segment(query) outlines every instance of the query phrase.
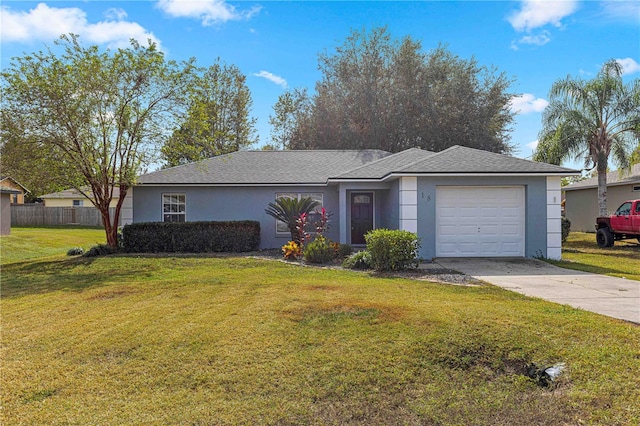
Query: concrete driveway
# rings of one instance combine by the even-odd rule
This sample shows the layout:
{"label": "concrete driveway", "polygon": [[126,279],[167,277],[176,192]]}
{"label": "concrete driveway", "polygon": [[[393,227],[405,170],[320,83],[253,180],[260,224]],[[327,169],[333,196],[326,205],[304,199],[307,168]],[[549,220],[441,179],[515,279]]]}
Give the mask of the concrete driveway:
{"label": "concrete driveway", "polygon": [[640,324],[640,281],[630,280],[560,268],[536,259],[510,258],[485,258],[479,259],[441,258],[434,261],[444,268],[455,270],[497,286],[527,295],[625,320]]}

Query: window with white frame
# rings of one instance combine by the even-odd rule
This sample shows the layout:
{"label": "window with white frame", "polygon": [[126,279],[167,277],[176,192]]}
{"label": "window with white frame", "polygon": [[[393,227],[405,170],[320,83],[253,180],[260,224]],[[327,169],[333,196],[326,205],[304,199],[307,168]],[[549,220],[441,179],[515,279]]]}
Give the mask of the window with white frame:
{"label": "window with white frame", "polygon": [[73,206],[76,207],[83,207],[83,200],[73,200]]}
{"label": "window with white frame", "polygon": [[[322,209],[323,205],[323,193],[276,193],[276,199],[281,198],[292,198],[297,199],[306,198],[310,198],[319,203],[319,205],[315,208],[314,213],[311,214],[308,221],[310,223],[317,221]],[[289,229],[286,223],[276,220],[276,233],[278,234],[289,235],[290,233]]]}
{"label": "window with white frame", "polygon": [[178,193],[168,193],[166,194],[162,194],[163,214],[163,222],[186,222],[186,195]]}

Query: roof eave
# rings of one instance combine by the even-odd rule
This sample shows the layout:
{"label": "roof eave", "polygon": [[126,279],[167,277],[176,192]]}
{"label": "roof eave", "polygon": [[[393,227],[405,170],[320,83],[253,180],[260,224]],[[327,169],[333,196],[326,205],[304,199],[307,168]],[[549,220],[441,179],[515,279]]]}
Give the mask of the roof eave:
{"label": "roof eave", "polygon": [[[586,185],[577,187],[573,187],[567,186],[562,188],[563,191],[569,191],[589,189],[593,189],[598,188],[598,184],[588,184],[590,185]],[[633,185],[640,184],[640,178],[639,180],[622,182],[607,183],[607,187],[623,186],[628,185]]]}
{"label": "roof eave", "polygon": [[576,176],[581,174],[577,171],[568,172],[565,172],[393,172],[384,177],[383,180],[398,177],[421,177],[425,176],[438,177],[481,177],[485,176],[492,177],[520,176],[529,177],[552,176],[561,177]]}
{"label": "roof eave", "polygon": [[288,183],[277,182],[271,183],[218,183],[214,182],[206,183],[178,183],[180,182],[164,183],[153,182],[149,183],[139,182],[133,185],[139,187],[143,186],[148,187],[171,186],[187,187],[191,186],[204,187],[214,186],[219,187],[262,187],[285,186],[297,187],[304,186],[327,186],[330,182]]}

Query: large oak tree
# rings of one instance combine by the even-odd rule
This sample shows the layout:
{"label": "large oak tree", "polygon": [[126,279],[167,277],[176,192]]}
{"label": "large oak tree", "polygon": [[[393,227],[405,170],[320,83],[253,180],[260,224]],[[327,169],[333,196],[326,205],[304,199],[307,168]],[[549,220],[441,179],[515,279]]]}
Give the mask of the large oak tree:
{"label": "large oak tree", "polygon": [[[129,189],[144,166],[154,160],[153,156],[173,125],[175,116],[182,104],[181,97],[188,87],[192,64],[167,61],[154,43],[144,46],[133,40],[130,47],[113,50],[102,50],[97,46],[83,46],[76,35],[65,35],[55,42],[52,48],[15,58],[2,73],[2,99],[3,131],[14,131],[10,142],[23,144],[23,149],[46,164],[54,164],[68,171],[66,184],[83,192],[101,212],[108,245],[117,246],[117,229],[121,207]],[[114,215],[110,214],[109,205],[114,196],[114,188],[120,188]],[[11,121],[10,117],[20,117],[19,122]],[[40,153],[46,158],[37,158]]]}
{"label": "large oak tree", "polygon": [[348,149],[375,148],[396,152],[412,147],[420,147],[428,150],[439,151],[456,144],[502,153],[512,152],[509,134],[514,115],[508,104],[513,95],[507,91],[512,82],[504,73],[498,73],[496,69],[480,66],[474,58],[467,60],[459,58],[442,45],[425,54],[420,42],[407,37],[401,40],[394,40],[384,27],[369,31],[353,31],[344,43],[331,52],[320,55],[318,64],[323,78],[317,82],[313,96],[302,90],[287,91],[279,97],[270,120],[275,145],[291,149]]}

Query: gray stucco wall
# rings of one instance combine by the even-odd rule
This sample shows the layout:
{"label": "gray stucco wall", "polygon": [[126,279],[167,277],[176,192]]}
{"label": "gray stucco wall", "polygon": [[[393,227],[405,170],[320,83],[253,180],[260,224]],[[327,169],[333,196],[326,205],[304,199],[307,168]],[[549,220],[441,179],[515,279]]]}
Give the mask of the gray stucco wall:
{"label": "gray stucco wall", "polygon": [[[571,231],[595,232],[595,220],[599,216],[599,212],[596,187],[590,189],[567,191],[565,193],[566,202],[565,207],[565,215],[571,222]],[[612,186],[607,188],[607,210],[612,213],[625,201],[633,199],[640,199],[640,192],[633,192],[633,185],[622,185],[618,186]]]}
{"label": "gray stucco wall", "polygon": [[[398,198],[397,183],[367,182],[354,182],[356,183],[341,184],[346,194],[346,202],[342,209],[342,215],[345,219],[346,227],[346,233],[342,242],[351,243],[351,220],[350,205],[352,193],[371,192],[374,194],[374,228],[386,228],[397,229],[398,219],[398,207],[397,202]],[[340,241],[339,237],[334,241]]]}
{"label": "gray stucco wall", "polygon": [[178,187],[135,186],[133,190],[133,222],[155,222],[162,221],[162,193],[186,193],[186,221],[193,221],[255,220],[260,222],[261,228],[261,248],[279,248],[291,239],[289,235],[276,234],[276,221],[264,212],[270,202],[275,200],[276,193],[323,193],[323,205],[332,215],[331,226],[326,236],[335,241],[339,241],[339,225],[337,217],[338,207],[338,194],[336,186],[322,187],[273,187]]}
{"label": "gray stucco wall", "polygon": [[525,186],[525,257],[533,257],[541,255],[547,256],[547,234],[546,230],[547,220],[546,178],[542,177],[419,177],[418,182],[418,232],[422,245],[420,252],[421,258],[430,259],[435,258],[436,250],[436,186]]}

